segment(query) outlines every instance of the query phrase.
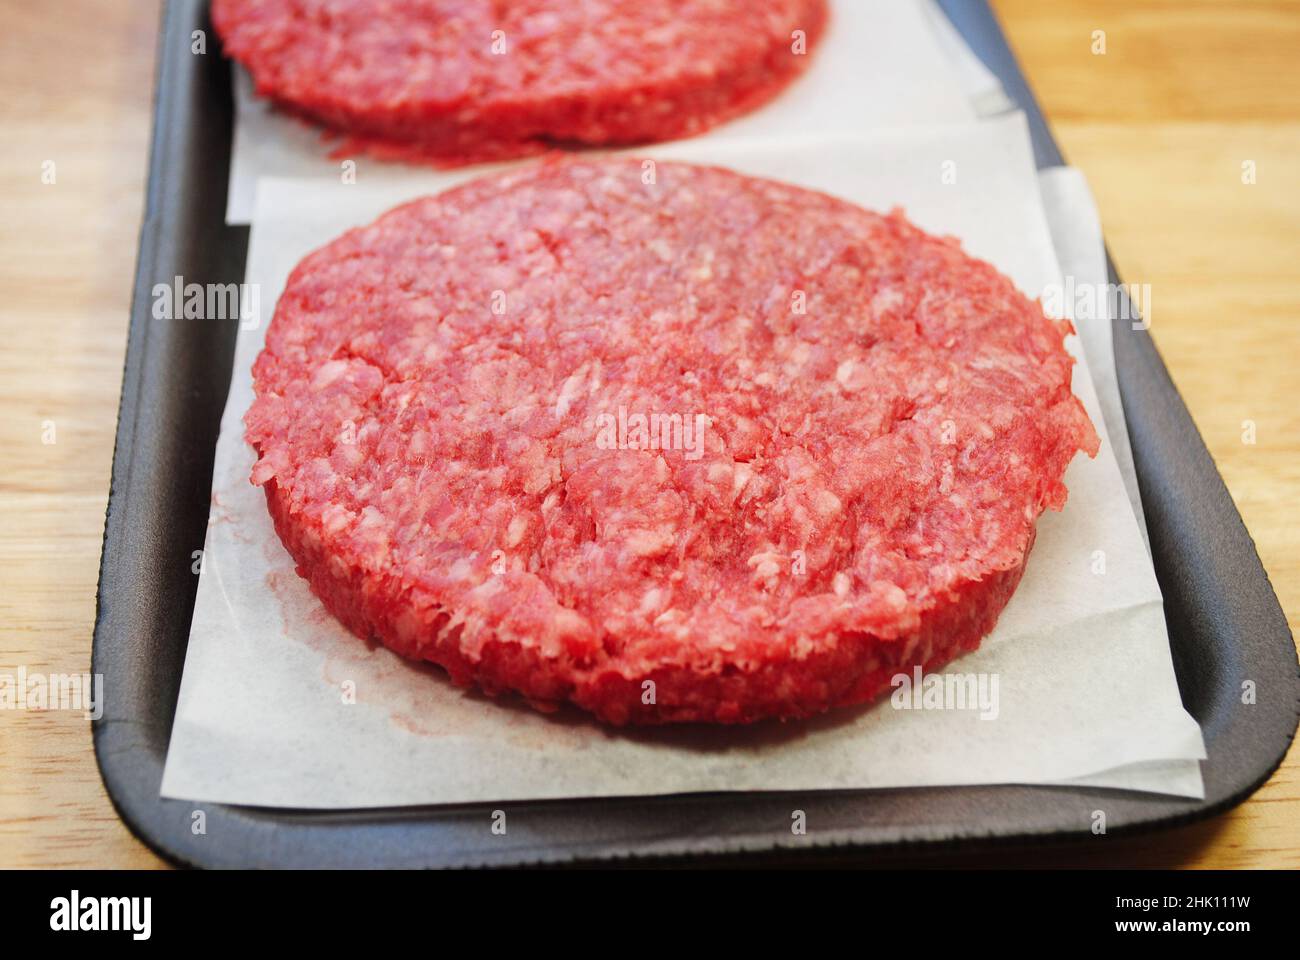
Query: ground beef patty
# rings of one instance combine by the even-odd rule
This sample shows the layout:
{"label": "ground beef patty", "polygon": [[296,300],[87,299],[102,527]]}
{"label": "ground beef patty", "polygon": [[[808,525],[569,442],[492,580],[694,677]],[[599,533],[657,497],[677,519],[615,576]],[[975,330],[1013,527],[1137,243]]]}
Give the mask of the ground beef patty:
{"label": "ground beef patty", "polygon": [[213,0],[212,17],[227,53],[250,69],[258,92],[292,111],[350,136],[342,150],[359,148],[390,157],[463,162],[528,155],[555,143],[626,144],[687,137],[754,108],[783,88],[805,65],[827,19],[826,0],[584,0],[408,0]]}
{"label": "ground beef patty", "polygon": [[895,673],[937,666],[980,643],[1019,581],[1040,512],[1067,499],[1061,477],[1077,449],[1095,452],[1099,440],[1070,386],[1072,360],[1061,344],[1069,325],[1049,320],[999,272],[895,215],[880,216],[825,195],[716,168],[613,159],[542,163],[401,206],[310,255],[292,272],[254,369],[256,398],[245,420],[258,459],[251,478],[264,486],[279,535],[324,604],[353,631],[445,667],[457,683],[519,692],[539,706],[569,700],[611,722],[747,721],[804,715],[877,696]]}

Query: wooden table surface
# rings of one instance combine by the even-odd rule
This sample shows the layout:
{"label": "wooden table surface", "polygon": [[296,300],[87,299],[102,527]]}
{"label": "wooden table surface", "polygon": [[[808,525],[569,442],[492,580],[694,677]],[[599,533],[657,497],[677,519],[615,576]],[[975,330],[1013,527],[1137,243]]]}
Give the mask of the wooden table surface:
{"label": "wooden table surface", "polygon": [[[1084,169],[1096,193],[1110,245],[1126,281],[1151,284],[1153,334],[1255,539],[1294,632],[1300,608],[1300,405],[1298,393],[1300,284],[1300,4],[1283,0],[1200,2],[1184,0],[997,0],[995,5],[1070,162]],[[0,154],[0,333],[0,671],[79,672],[88,670],[98,567],[147,158],[157,12],[154,1],[0,0],[0,119],[6,139]],[[0,712],[0,866],[155,866],[161,864],[117,819],[98,778],[87,722],[78,712]],[[1089,844],[1079,851],[999,857],[997,863],[1222,867],[1300,867],[1300,760],[1295,749],[1279,772],[1251,800],[1212,822],[1127,843]],[[1256,423],[1256,443],[1242,443],[1242,421]],[[1106,53],[1093,54],[1094,31],[1105,31]],[[1255,163],[1256,184],[1242,184],[1246,161]]]}

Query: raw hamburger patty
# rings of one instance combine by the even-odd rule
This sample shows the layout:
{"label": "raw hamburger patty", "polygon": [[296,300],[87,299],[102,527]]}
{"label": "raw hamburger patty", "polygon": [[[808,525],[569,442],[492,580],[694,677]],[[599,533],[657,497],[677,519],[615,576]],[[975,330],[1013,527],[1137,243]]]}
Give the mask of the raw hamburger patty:
{"label": "raw hamburger patty", "polygon": [[[1020,580],[1040,512],[1064,505],[1063,471],[1079,448],[1095,454],[1099,440],[1070,387],[1072,360],[1061,345],[1069,324],[1051,321],[995,269],[894,215],[881,216],[821,194],[716,168],[618,159],[542,163],[404,205],[307,256],[290,276],[254,370],[256,398],[245,419],[276,530],[319,598],[352,631],[445,667],[457,683],[519,692],[539,706],[569,700],[614,724],[796,717],[876,697],[896,673],[937,666],[980,643]],[[648,437],[634,428],[637,416],[680,414],[683,429]]]}
{"label": "raw hamburger patty", "polygon": [[[827,19],[826,0],[509,0],[213,0],[212,17],[227,53],[250,69],[258,92],[296,113],[352,136],[344,146],[402,158],[462,162],[527,155],[554,143],[624,144],[687,137],[754,108],[782,89],[805,65]],[[803,48],[796,53],[795,31],[803,31]]]}

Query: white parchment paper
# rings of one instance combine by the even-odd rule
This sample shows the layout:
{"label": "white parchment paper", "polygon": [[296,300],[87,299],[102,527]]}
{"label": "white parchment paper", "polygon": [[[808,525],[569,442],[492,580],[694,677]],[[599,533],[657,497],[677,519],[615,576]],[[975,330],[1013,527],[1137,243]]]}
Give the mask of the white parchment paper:
{"label": "white parchment paper", "polygon": [[[1097,460],[1077,457],[1066,477],[1071,497],[1064,512],[1044,515],[1024,580],[981,650],[950,665],[945,672],[997,675],[997,718],[969,710],[899,710],[888,701],[807,721],[738,728],[610,729],[569,711],[551,717],[454,688],[437,668],[408,663],[349,634],[326,614],[299,577],[272,529],[261,490],[247,482],[254,456],[243,440],[241,418],[251,399],[250,366],[262,344],[265,322],[239,334],[234,376],[217,449],[212,513],[180,698],[162,787],[164,796],[265,806],[332,808],[703,791],[824,789],[989,783],[1080,782],[1196,797],[1203,795],[1197,759],[1205,756],[1199,728],[1182,708],[1172,668],[1158,587],[1119,473],[1085,358],[1076,370],[1075,386],[1104,440]],[[1060,280],[1023,118],[1013,115],[996,121],[855,139],[736,143],[693,141],[644,152],[648,155],[720,164],[821,189],[877,210],[902,205],[918,225],[962,238],[967,250],[994,263],[1032,296]],[[408,197],[442,188],[461,174],[427,174],[425,184],[264,180],[252,233],[247,280],[259,284],[266,313],[302,255]]]}
{"label": "white parchment paper", "polygon": [[923,8],[940,50],[955,72],[962,91],[978,117],[988,117],[1015,109],[1015,104],[1006,94],[999,79],[972,51],[936,0],[923,0]]}
{"label": "white parchment paper", "polygon": [[[883,127],[954,122],[975,119],[976,107],[971,97],[989,97],[991,76],[966,49],[939,10],[925,7],[926,0],[831,0],[831,24],[806,73],[762,109],[711,131],[696,140],[815,135],[859,134]],[[251,79],[240,67],[235,70],[236,126],[228,192],[227,223],[249,223],[259,176],[339,178],[341,158],[330,159],[331,147],[322,141],[319,129],[275,111],[267,102],[254,98]],[[361,156],[354,161],[375,178],[422,182],[421,169]],[[941,41],[935,23],[948,27],[949,35]]]}
{"label": "white parchment paper", "polygon": [[[1072,168],[1058,167],[1042,171],[1039,176],[1039,185],[1058,260],[1064,278],[1073,280],[1072,289],[1079,290],[1089,286],[1100,292],[1109,281],[1102,230],[1093,197],[1081,172]],[[1147,536],[1132,452],[1127,432],[1114,362],[1113,335],[1108,296],[1096,296],[1095,307],[1086,317],[1069,310],[1089,359],[1092,378],[1097,389],[1101,408],[1112,442],[1112,447],[1144,541]]]}

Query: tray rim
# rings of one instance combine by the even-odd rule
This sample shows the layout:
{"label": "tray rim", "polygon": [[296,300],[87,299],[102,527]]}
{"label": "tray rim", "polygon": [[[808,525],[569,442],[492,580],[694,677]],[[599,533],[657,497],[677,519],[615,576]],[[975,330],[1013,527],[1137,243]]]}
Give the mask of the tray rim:
{"label": "tray rim", "polygon": [[[863,854],[936,853],[1076,841],[1087,831],[1021,821],[1009,829],[973,829],[962,823],[867,825],[795,839],[776,830],[727,836],[679,836],[671,840],[547,844],[543,835],[536,844],[493,853],[440,848],[412,855],[376,833],[408,826],[407,845],[413,834],[434,843],[446,839],[435,828],[493,804],[415,807],[357,811],[305,811],[164,800],[157,792],[167,741],[152,744],[140,718],[106,711],[92,726],[97,763],[114,808],[137,837],[169,862],[186,865],[427,866],[609,862],[688,856],[732,857],[802,849],[809,857],[847,851]],[[196,23],[210,32],[204,0],[166,0],[159,37],[151,152],[102,554],[92,660],[94,673],[108,664],[128,682],[137,682],[123,663],[122,636],[113,636],[112,604],[104,599],[120,586],[125,514],[140,445],[136,428],[148,399],[144,394],[151,331],[149,293],[159,260],[167,257],[163,236],[173,214],[192,199],[168,175],[184,163],[174,133],[186,123],[182,96],[194,87],[199,66],[178,37],[188,38]],[[927,802],[960,810],[966,800],[987,810],[1013,798],[1037,798],[1035,806],[1104,800],[1128,811],[1106,835],[1117,838],[1204,820],[1235,805],[1264,783],[1281,764],[1294,733],[1300,694],[1300,672],[1290,634],[1253,545],[1225,488],[1228,526],[1235,519],[1262,581],[1264,614],[1279,616],[1288,640],[1294,675],[1281,678],[1294,689],[1290,728],[1274,758],[1212,793],[1207,775],[1207,800],[1193,801],[1115,790],[1011,785],[816,792],[819,801],[872,800],[888,805]],[[998,74],[1008,95],[1028,117],[1039,168],[1064,162],[1041,112],[986,0],[940,0],[941,7],[979,56]],[[546,816],[548,811],[625,804],[666,808],[708,804],[759,805],[799,796],[807,804],[812,792],[747,794],[686,794],[649,798],[607,798],[503,803],[499,806]],[[1132,394],[1146,388],[1162,390],[1190,426],[1199,453],[1209,456],[1148,334],[1127,342],[1145,353],[1141,379],[1119,373],[1126,411]],[[204,808],[210,826],[234,834],[228,849],[193,843],[187,814],[191,808]],[[224,223],[224,184],[218,197]]]}

